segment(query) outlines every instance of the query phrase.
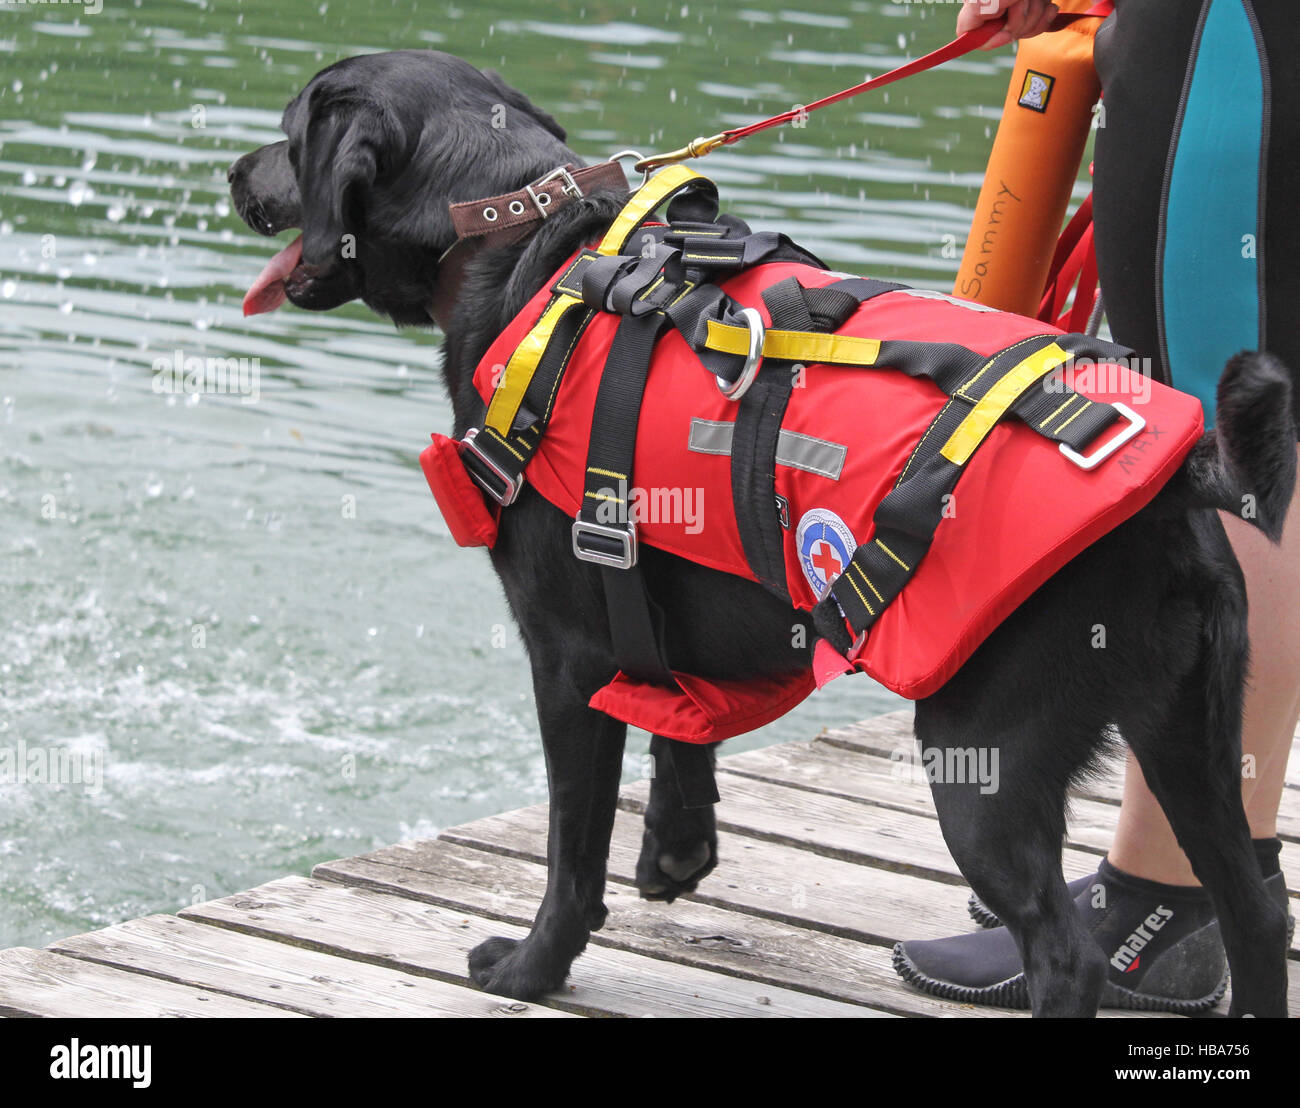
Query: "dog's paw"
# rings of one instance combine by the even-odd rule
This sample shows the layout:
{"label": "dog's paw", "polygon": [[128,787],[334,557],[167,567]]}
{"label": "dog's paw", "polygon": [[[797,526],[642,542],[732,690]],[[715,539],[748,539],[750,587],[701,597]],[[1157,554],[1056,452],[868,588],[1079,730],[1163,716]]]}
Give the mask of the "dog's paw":
{"label": "dog's paw", "polygon": [[533,1000],[544,994],[558,990],[567,976],[567,965],[563,971],[550,970],[533,964],[536,960],[529,957],[529,949],[524,941],[500,937],[492,937],[472,949],[468,961],[471,980],[485,991],[519,1000]]}
{"label": "dog's paw", "polygon": [[648,827],[644,833],[641,853],[637,863],[635,881],[641,897],[650,900],[660,900],[671,903],[677,896],[693,892],[703,878],[715,868],[717,862],[716,836],[712,833],[691,843],[676,843],[671,847],[663,846],[654,832]]}

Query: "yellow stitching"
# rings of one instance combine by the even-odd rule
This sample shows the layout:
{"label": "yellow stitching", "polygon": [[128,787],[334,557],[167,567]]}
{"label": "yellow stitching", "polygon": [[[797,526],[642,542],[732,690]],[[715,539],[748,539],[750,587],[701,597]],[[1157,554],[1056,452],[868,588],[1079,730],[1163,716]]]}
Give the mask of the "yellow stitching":
{"label": "yellow stitching", "polygon": [[991,359],[970,379],[958,388],[957,394],[963,398],[969,400],[973,399],[966,395],[966,390],[973,385],[992,366],[995,359]]}
{"label": "yellow stitching", "polygon": [[727,230],[706,230],[684,229],[678,229],[674,233],[684,236],[718,237],[725,236]]}
{"label": "yellow stitching", "polygon": [[498,442],[517,458],[521,461],[526,461],[525,457],[512,447],[510,443],[496,431],[492,428],[484,426],[484,431],[490,435],[494,440]]}
{"label": "yellow stitching", "polygon": [[584,254],[578,257],[555,286],[559,290],[576,297],[581,298],[581,284],[574,287],[566,286],[564,282],[575,276],[582,262],[590,262],[594,260],[593,256]]}
{"label": "yellow stitching", "polygon": [[[696,287],[694,282],[686,281],[681,293],[672,300],[667,306],[673,306],[695,287]],[[662,310],[660,310],[659,314],[663,314]]]}
{"label": "yellow stitching", "polygon": [[588,491],[584,493],[585,496],[597,500],[619,503],[624,503],[624,498],[618,496],[608,495],[601,493],[593,493]]}
{"label": "yellow stitching", "polygon": [[860,566],[850,561],[849,569],[856,569],[858,574],[871,590],[883,606],[885,602],[883,597],[875,587]]}
{"label": "yellow stitching", "polygon": [[596,467],[588,466],[586,472],[622,480],[627,480],[626,474]]}
{"label": "yellow stitching", "polygon": [[1059,427],[1052,433],[1055,435],[1061,435],[1071,422],[1080,415],[1087,410],[1088,404],[1092,402],[1088,402],[1077,411]]}
{"label": "yellow stitching", "polygon": [[[975,376],[959,387],[956,393],[972,403],[976,402],[975,398],[966,395],[966,390],[972,386],[1001,356],[1015,350],[1028,343],[1044,336],[1030,336],[1015,343],[994,355],[980,370]],[[1012,369],[1017,368],[1013,365]]]}
{"label": "yellow stitching", "polygon": [[858,596],[864,606],[873,617],[876,615],[875,611],[867,600],[865,596],[853,581],[850,575],[846,573],[843,575]]}
{"label": "yellow stitching", "polygon": [[713,260],[735,262],[739,260],[734,256],[726,255],[716,255],[696,253],[683,253],[683,261]]}
{"label": "yellow stitching", "polygon": [[914,460],[932,431],[937,427],[948,409],[955,402],[951,397],[928,427],[920,440],[908,458],[897,482],[895,488],[901,483],[908,473]]}
{"label": "yellow stitching", "polygon": [[640,300],[644,300],[665,280],[661,273],[655,280],[638,298]]}
{"label": "yellow stitching", "polygon": [[1078,394],[1072,394],[1047,417],[1039,424],[1040,429],[1043,429],[1077,398]]}
{"label": "yellow stitching", "polygon": [[911,572],[911,568],[889,548],[882,542],[878,539],[875,539],[875,544],[879,546],[885,553],[907,572]]}
{"label": "yellow stitching", "polygon": [[586,318],[580,323],[570,344],[561,361],[560,367],[556,374],[546,405],[541,417],[543,421],[548,421],[560,383],[579,340],[585,333],[586,326],[594,315],[594,311],[589,311]]}

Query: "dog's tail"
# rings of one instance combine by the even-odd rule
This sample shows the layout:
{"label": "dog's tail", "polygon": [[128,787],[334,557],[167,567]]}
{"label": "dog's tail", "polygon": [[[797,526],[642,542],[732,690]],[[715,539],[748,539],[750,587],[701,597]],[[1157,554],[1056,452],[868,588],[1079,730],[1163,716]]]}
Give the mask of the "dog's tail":
{"label": "dog's tail", "polygon": [[1292,410],[1291,377],[1283,363],[1266,352],[1244,352],[1228,361],[1217,390],[1216,428],[1205,435],[1189,455],[1182,471],[1192,506],[1222,509],[1235,514],[1257,527],[1274,542],[1280,541],[1296,478],[1296,424]]}

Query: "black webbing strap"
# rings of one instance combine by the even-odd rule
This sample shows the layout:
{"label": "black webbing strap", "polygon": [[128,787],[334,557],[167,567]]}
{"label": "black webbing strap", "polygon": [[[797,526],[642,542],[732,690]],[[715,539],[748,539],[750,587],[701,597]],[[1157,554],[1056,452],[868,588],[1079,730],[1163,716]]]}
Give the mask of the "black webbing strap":
{"label": "black webbing strap", "polygon": [[[632,559],[626,566],[600,565],[615,663],[627,676],[660,684],[675,685],[664,647],[664,616],[647,591],[643,570],[636,558],[635,521],[628,517],[637,429],[646,380],[656,340],[669,323],[663,314],[623,317],[606,360],[594,408],[582,506],[574,530],[574,547],[602,551],[614,559],[629,551]],[[669,742],[664,747],[685,808],[703,807],[718,802],[712,749],[698,744]],[[626,538],[615,538],[613,532],[623,527]]]}
{"label": "black webbing strap", "polygon": [[605,363],[595,403],[587,460],[582,506],[574,525],[574,551],[594,556],[601,566],[615,660],[624,673],[639,679],[671,684],[673,680],[662,650],[663,616],[646,591],[643,573],[636,556],[636,521],[629,516],[633,466],[640,409],[655,341],[667,325],[667,318],[658,314],[624,317],[618,328]]}
{"label": "black webbing strap", "polygon": [[[796,378],[794,362],[766,359],[753,384],[739,402],[731,439],[731,477],[734,509],[742,546],[749,565],[759,582],[788,603],[782,517],[776,494],[776,455],[779,435]],[[806,289],[793,278],[771,285],[762,295],[774,329],[830,331],[841,325],[866,300],[901,287],[890,282],[855,279],[821,289]]]}
{"label": "black webbing strap", "polygon": [[663,751],[669,764],[667,768],[675,776],[683,808],[689,809],[703,807],[716,803],[720,800],[714,773],[715,761],[715,746],[679,741],[668,741],[663,746]]}
{"label": "black webbing strap", "polygon": [[[942,449],[979,401],[1013,368],[1053,345],[1070,357],[1088,354],[1114,359],[1116,348],[1077,336],[1043,335],[1024,340],[996,354],[956,388],[907,461],[895,486],[876,508],[872,541],[860,545],[818,606],[827,611],[836,604],[856,636],[864,634],[905,586],[929,549],[940,522],[950,510],[951,498],[966,464],[946,457]],[[1080,449],[1119,417],[1115,409],[1054,385],[1050,374],[1029,387],[1008,409],[1045,437]]]}

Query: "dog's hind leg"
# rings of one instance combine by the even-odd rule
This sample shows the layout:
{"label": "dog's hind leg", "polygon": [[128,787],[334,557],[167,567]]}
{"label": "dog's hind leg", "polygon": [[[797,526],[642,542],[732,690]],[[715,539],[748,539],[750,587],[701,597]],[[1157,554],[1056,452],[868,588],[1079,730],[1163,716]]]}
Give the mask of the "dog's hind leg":
{"label": "dog's hind leg", "polygon": [[1286,1016],[1286,922],[1283,912],[1266,891],[1250,838],[1250,831],[1242,804],[1241,711],[1247,656],[1244,590],[1234,569],[1235,583],[1224,580],[1206,591],[1198,664],[1179,686],[1168,712],[1121,719],[1121,728],[1196,875],[1208,891],[1218,917],[1232,979],[1231,1015]]}
{"label": "dog's hind leg", "polygon": [[[1059,734],[1060,720],[1040,726],[1012,720],[986,697],[976,704],[961,698],[942,700],[945,692],[917,704],[916,729],[928,770],[943,834],[955,861],[979,897],[1005,922],[1020,951],[1025,979],[1008,981],[1002,1002],[1019,1006],[1027,1000],[1035,1016],[1080,1017],[1096,1014],[1106,976],[1105,956],[1084,925],[1070,897],[1061,869],[1065,791],[1077,764],[1098,743],[1100,727],[1075,719],[1076,736]],[[1021,719],[1046,720],[1042,705],[1022,704]],[[982,766],[994,772],[971,774],[970,768]]]}
{"label": "dog's hind leg", "polygon": [[607,915],[603,899],[609,843],[614,819],[627,726],[589,708],[565,666],[534,663],[533,678],[550,788],[547,890],[528,936],[522,940],[494,937],[476,946],[469,955],[471,979],[488,991],[520,999],[530,999],[562,987],[572,963],[585,947],[591,931],[601,928]]}
{"label": "dog's hind leg", "polygon": [[[656,735],[652,737],[650,748],[652,773],[641,849],[636,868],[636,885],[643,898],[671,902],[678,896],[692,892],[717,863],[717,838],[714,808],[711,804],[686,808],[672,762],[672,741]],[[705,751],[711,763],[714,759],[714,750]]]}

